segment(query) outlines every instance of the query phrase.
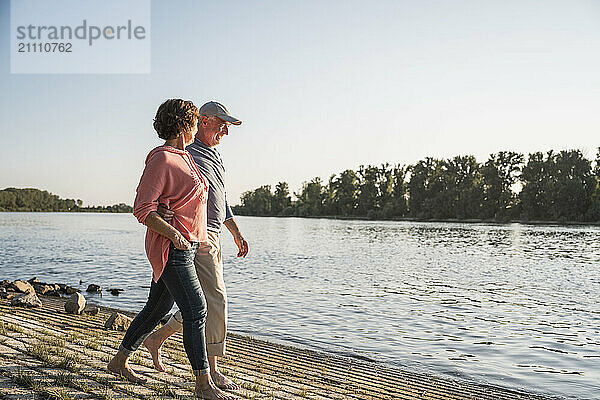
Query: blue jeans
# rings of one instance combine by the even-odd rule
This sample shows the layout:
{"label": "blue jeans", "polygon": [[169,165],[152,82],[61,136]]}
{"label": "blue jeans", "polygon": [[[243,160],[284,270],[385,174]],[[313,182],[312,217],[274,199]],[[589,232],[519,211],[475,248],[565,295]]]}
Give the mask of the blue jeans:
{"label": "blue jeans", "polygon": [[205,374],[209,372],[205,338],[205,325],[207,305],[196,271],[194,263],[194,257],[199,243],[192,243],[192,250],[178,250],[171,244],[169,251],[169,257],[162,275],[156,283],[152,280],[149,296],[144,308],[135,317],[127,331],[121,343],[120,350],[127,355],[137,350],[145,338],[152,332],[159,322],[171,309],[175,302],[181,311],[183,322],[183,341],[185,350],[195,375]]}

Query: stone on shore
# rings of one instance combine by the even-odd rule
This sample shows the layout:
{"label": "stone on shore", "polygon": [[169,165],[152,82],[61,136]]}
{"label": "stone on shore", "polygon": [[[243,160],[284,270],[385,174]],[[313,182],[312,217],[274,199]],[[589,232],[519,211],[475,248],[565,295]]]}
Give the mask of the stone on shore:
{"label": "stone on shore", "polygon": [[3,280],[1,281],[0,282],[0,287],[6,288],[9,287],[11,282],[8,280]]}
{"label": "stone on shore", "polygon": [[28,292],[15,296],[11,301],[11,306],[18,306],[30,308],[37,307],[41,307],[42,303],[35,293],[36,292]]}
{"label": "stone on shore", "polygon": [[49,285],[41,282],[36,282],[38,283],[33,283],[33,286],[36,293],[42,295],[46,295],[50,292],[54,291],[54,286]]}
{"label": "stone on shore", "polygon": [[87,287],[86,291],[90,293],[100,293],[102,290],[101,286],[95,284],[91,284]]}
{"label": "stone on shore", "polygon": [[79,293],[73,293],[66,302],[64,306],[66,312],[70,314],[81,314],[84,309],[86,305],[86,301],[83,295]]}
{"label": "stone on shore", "polygon": [[6,289],[7,288],[1,287],[0,288],[0,298],[3,299],[8,297],[8,293]]}
{"label": "stone on shore", "polygon": [[15,280],[10,286],[11,289],[17,292],[22,293],[35,293],[33,286],[29,283],[25,281],[21,280]]}
{"label": "stone on shore", "polygon": [[114,330],[123,331],[127,330],[132,321],[132,319],[122,314],[117,312],[113,312],[109,319],[105,322],[104,327],[108,330]]}
{"label": "stone on shore", "polygon": [[68,285],[64,284],[57,283],[56,285],[55,283],[55,287],[58,286],[58,291],[59,291],[67,295],[72,295],[72,294],[80,292],[79,290],[72,287]]}
{"label": "stone on shore", "polygon": [[99,308],[96,306],[91,305],[87,305],[83,311],[86,314],[91,315],[93,316],[98,314],[99,312]]}
{"label": "stone on shore", "polygon": [[27,282],[31,283],[29,284],[40,283],[39,279],[36,277],[34,277],[30,279]]}

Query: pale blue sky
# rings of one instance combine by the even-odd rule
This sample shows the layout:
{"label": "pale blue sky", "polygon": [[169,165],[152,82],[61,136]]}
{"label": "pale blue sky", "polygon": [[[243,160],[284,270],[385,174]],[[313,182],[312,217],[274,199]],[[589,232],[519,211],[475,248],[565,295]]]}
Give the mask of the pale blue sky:
{"label": "pale blue sky", "polygon": [[0,132],[3,144],[0,153],[0,187],[40,187],[65,197],[82,198],[86,204],[132,203],[146,153],[160,142],[152,128],[152,119],[160,102],[169,96],[190,99],[199,105],[212,98],[223,102],[244,124],[231,129],[220,148],[226,163],[230,199],[235,205],[243,191],[285,179],[295,191],[302,181],[318,176],[324,177],[361,164],[411,163],[426,156],[445,157],[472,153],[482,162],[491,152],[514,150],[526,153],[539,150],[580,148],[591,158],[600,144],[600,2],[596,1],[358,1],[152,1],[152,73],[144,75],[10,75],[9,0],[0,0],[0,89]]}

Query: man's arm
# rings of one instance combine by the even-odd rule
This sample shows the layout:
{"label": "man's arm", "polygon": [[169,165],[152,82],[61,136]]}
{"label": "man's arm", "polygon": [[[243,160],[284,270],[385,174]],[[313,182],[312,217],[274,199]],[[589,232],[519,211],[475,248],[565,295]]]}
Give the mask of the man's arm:
{"label": "man's arm", "polygon": [[224,221],[224,224],[231,233],[239,251],[237,255],[239,257],[244,257],[248,254],[249,248],[247,241],[243,237],[239,228],[236,222],[233,217]]}

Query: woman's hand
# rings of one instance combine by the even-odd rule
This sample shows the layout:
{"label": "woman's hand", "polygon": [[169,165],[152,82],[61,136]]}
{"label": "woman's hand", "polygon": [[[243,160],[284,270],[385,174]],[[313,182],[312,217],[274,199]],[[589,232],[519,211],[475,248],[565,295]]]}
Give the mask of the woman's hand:
{"label": "woman's hand", "polygon": [[159,215],[156,211],[151,211],[148,215],[145,221],[146,226],[151,230],[171,240],[175,247],[180,250],[191,250],[192,246],[182,234],[169,224],[162,218]]}
{"label": "woman's hand", "polygon": [[177,249],[182,250],[191,250],[192,248],[191,244],[190,243],[182,234],[178,232],[172,240],[173,244]]}

